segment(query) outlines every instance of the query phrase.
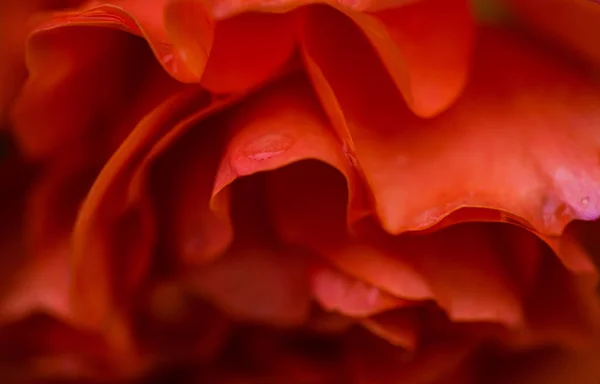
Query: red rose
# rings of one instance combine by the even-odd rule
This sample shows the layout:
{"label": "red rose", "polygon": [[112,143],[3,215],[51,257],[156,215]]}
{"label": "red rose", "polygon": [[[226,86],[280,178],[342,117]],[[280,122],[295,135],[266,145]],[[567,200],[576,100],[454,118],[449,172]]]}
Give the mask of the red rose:
{"label": "red rose", "polygon": [[[37,18],[25,46],[29,75],[12,108],[9,131],[15,147],[0,165],[4,181],[1,254],[6,281],[0,306],[0,331],[1,369],[18,379],[44,380],[55,376],[114,381],[151,377],[162,381],[336,383],[595,383],[598,379],[600,304],[596,291],[600,198],[600,87],[591,78],[598,63],[597,44],[583,32],[597,21],[598,5],[582,1],[552,0],[552,10],[572,3],[568,18],[556,19],[539,1],[511,2],[512,22],[487,24],[477,20],[467,0],[300,2],[168,0],[91,1]],[[523,26],[524,19],[554,38],[560,45],[551,44]],[[7,367],[12,360],[28,370]]]}

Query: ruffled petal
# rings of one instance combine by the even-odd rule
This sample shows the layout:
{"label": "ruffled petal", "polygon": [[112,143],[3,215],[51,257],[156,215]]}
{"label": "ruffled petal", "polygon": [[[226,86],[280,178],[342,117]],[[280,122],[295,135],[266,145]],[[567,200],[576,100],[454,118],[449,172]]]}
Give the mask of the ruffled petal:
{"label": "ruffled petal", "polygon": [[[522,319],[521,297],[533,283],[537,263],[535,254],[521,260],[511,256],[502,247],[504,242],[515,247],[536,237],[521,229],[503,231],[502,227],[477,224],[470,224],[448,227],[440,231],[422,235],[394,237],[375,231],[367,234],[363,241],[350,239],[346,232],[344,209],[345,205],[343,179],[326,167],[316,167],[316,163],[295,164],[268,174],[268,193],[275,230],[282,240],[308,248],[330,264],[349,276],[382,291],[372,296],[391,294],[407,300],[436,300],[456,321],[495,321],[514,326]],[[524,269],[511,275],[508,270],[509,262],[511,267]],[[331,280],[331,293],[335,293],[336,283]],[[516,288],[516,284],[522,284],[523,292]],[[538,239],[529,250],[541,243]],[[503,234],[496,236],[497,230]]]}
{"label": "ruffled petal", "polygon": [[301,160],[311,159],[318,160],[340,170],[345,174],[350,174],[351,170],[315,99],[307,82],[303,77],[295,76],[278,83],[247,101],[237,110],[232,112],[232,118],[229,123],[231,139],[228,144],[217,174],[213,191],[213,199],[218,199],[218,194],[238,177],[250,175],[259,172],[273,170]]}
{"label": "ruffled petal", "polygon": [[161,0],[153,2],[151,7],[145,0],[115,0],[105,1],[99,0],[88,2],[75,11],[57,13],[38,28],[42,30],[54,29],[66,24],[78,26],[91,26],[113,28],[144,37],[160,63],[171,76],[183,82],[198,82],[202,76],[214,38],[214,23],[205,5],[199,1],[171,0]]}
{"label": "ruffled petal", "polygon": [[[423,276],[433,291],[433,296],[437,303],[448,312],[448,316],[455,321],[485,321],[496,322],[509,326],[521,325],[523,318],[521,298],[518,292],[513,286],[513,282],[503,262],[503,256],[494,238],[494,227],[478,224],[461,224],[427,235],[407,235],[388,239],[389,243],[385,245],[395,257],[403,261]],[[381,239],[374,242],[385,244],[385,240]]]}
{"label": "ruffled petal", "polygon": [[600,18],[600,5],[595,0],[530,0],[526,1],[512,0],[503,0],[509,4],[512,11],[519,16],[523,18],[525,22],[559,42],[577,51],[585,57],[593,61],[596,65],[600,65],[600,47],[597,43],[600,39],[600,29],[596,26]]}
{"label": "ruffled petal", "polygon": [[[340,13],[334,10],[321,7],[308,9],[304,18],[301,39],[304,55],[313,65],[308,66],[311,77],[316,75],[314,66],[319,67],[336,93],[344,93],[345,98],[352,98],[356,93],[376,99],[393,87],[398,88],[409,106],[417,115],[427,117],[435,115],[447,108],[457,97],[466,82],[474,36],[474,26],[466,1],[426,0],[372,14],[352,13],[346,14],[356,23],[356,27]],[[380,90],[380,82],[388,83],[386,87]],[[346,113],[346,107],[342,105],[342,113]]]}
{"label": "ruffled petal", "polygon": [[[523,218],[543,234],[558,234],[571,219],[593,219],[600,215],[600,171],[596,165],[600,137],[593,128],[599,124],[596,105],[600,102],[600,90],[555,56],[548,56],[532,46],[496,31],[482,30],[472,81],[457,105],[439,117],[428,120],[416,119],[407,109],[402,108],[398,93],[385,78],[355,77],[351,83],[363,91],[357,92],[336,74],[351,60],[360,60],[370,56],[342,51],[320,63],[320,69],[335,95],[356,148],[356,156],[374,193],[376,208],[385,230],[395,233],[429,227],[454,210],[467,206],[493,208]],[[315,45],[313,55],[327,55],[327,47]]]}
{"label": "ruffled petal", "polygon": [[151,57],[149,51],[139,39],[121,32],[109,29],[73,27],[68,21],[53,19],[53,28],[37,30],[28,41],[28,66],[30,75],[16,103],[13,116],[14,132],[20,145],[27,155],[35,158],[46,157],[75,146],[87,145],[92,153],[109,153],[114,151],[139,118],[179,86],[163,71]]}

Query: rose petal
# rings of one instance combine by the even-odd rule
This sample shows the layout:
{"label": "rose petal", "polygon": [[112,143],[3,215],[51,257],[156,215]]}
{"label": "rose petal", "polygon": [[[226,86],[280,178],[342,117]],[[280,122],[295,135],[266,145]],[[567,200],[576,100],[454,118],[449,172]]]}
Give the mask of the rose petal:
{"label": "rose petal", "polygon": [[[443,115],[431,120],[416,119],[408,110],[402,108],[398,94],[383,77],[373,78],[358,76],[351,82],[360,92],[348,87],[349,82],[336,75],[351,60],[365,59],[368,55],[339,52],[328,60],[323,60],[320,68],[330,85],[345,116],[356,150],[356,156],[375,195],[376,207],[385,229],[392,233],[427,228],[451,212],[463,206],[486,207],[508,212],[525,219],[543,234],[558,234],[571,219],[593,219],[600,214],[600,198],[597,194],[600,178],[600,171],[597,166],[598,135],[591,127],[598,125],[596,107],[600,101],[598,88],[552,56],[546,56],[527,44],[516,43],[516,39],[487,30],[482,30],[473,80],[458,104]],[[321,47],[320,56],[327,53],[326,47]]]}
{"label": "rose petal", "polygon": [[[174,144],[178,138],[199,120],[211,115],[241,96],[213,100],[205,93],[192,88],[169,98],[143,118],[111,158],[97,178],[81,208],[74,230],[73,276],[74,282],[73,297],[78,309],[84,314],[87,325],[96,325],[115,308],[115,280],[121,284],[119,295],[120,300],[126,300],[145,275],[155,244],[155,216],[148,194],[148,170],[158,157]],[[129,253],[128,257],[115,256],[121,252]],[[134,235],[128,231],[140,231]]]}
{"label": "rose petal", "polygon": [[[158,212],[162,246],[161,252],[167,257],[166,263],[181,266],[201,265],[212,261],[225,252],[233,239],[233,231],[230,222],[228,204],[224,205],[224,211],[218,215],[211,211],[209,204],[212,194],[213,184],[225,142],[222,116],[217,116],[206,120],[175,142],[166,137],[162,140],[174,142],[170,147],[162,146],[166,150],[154,163],[152,177],[152,188]],[[151,153],[148,160],[155,156]]]}
{"label": "rose petal", "polygon": [[309,260],[306,254],[284,246],[278,246],[269,235],[269,223],[265,213],[266,204],[262,190],[262,180],[257,177],[239,180],[233,189],[232,215],[236,236],[231,248],[223,257],[193,273],[193,287],[230,315],[245,320],[264,322],[281,326],[298,326],[308,319],[310,309],[310,291],[308,281],[308,266]]}
{"label": "rose petal", "polygon": [[526,324],[529,331],[522,342],[537,343],[559,343],[570,348],[579,348],[600,342],[600,307],[595,290],[596,282],[594,278],[574,275],[563,267],[550,255],[545,255],[535,288],[526,304]]}
{"label": "rose petal", "polygon": [[[503,256],[494,239],[496,227],[484,224],[462,224],[450,227],[434,233],[423,236],[418,234],[389,238],[388,248],[395,257],[399,258],[423,276],[433,291],[436,302],[447,311],[450,318],[455,321],[485,321],[498,322],[511,327],[522,323],[521,299],[503,263]],[[385,242],[383,238],[375,242]]]}
{"label": "rose petal", "polygon": [[435,343],[425,345],[415,353],[412,353],[381,340],[377,340],[374,336],[364,336],[353,340],[349,347],[349,353],[347,365],[351,371],[354,382],[358,384],[389,384],[401,382],[409,384],[426,383],[434,382],[451,374],[467,357],[473,346],[472,342],[465,339],[460,340],[439,338]]}
{"label": "rose petal", "polygon": [[218,171],[213,192],[213,203],[223,189],[238,177],[250,175],[257,172],[273,170],[301,160],[316,159],[339,169],[350,178],[351,171],[339,149],[339,145],[328,126],[304,77],[294,76],[278,83],[244,103],[240,108],[232,113],[232,119],[229,124],[229,130],[232,138],[228,144]]}
{"label": "rose petal", "polygon": [[400,309],[377,315],[361,321],[361,324],[372,333],[398,347],[404,348],[406,350],[413,352],[417,346],[419,333],[421,329],[419,310],[416,308],[410,308],[408,309]]}
{"label": "rose petal", "polygon": [[[116,247],[114,237],[125,234],[129,236],[126,240],[136,251],[136,258],[129,255],[120,262],[127,260],[136,272],[128,271],[129,278],[134,281],[139,280],[147,267],[148,255],[152,247],[153,218],[149,216],[147,196],[143,194],[132,201],[128,196],[128,190],[132,175],[144,149],[151,146],[169,124],[177,121],[176,109],[190,101],[190,94],[181,94],[168,99],[142,120],[107,163],[96,179],[80,209],[73,231],[73,240],[72,273],[73,284],[71,292],[75,307],[81,315],[85,317],[84,322],[89,325],[98,325],[113,308],[115,298],[112,285],[114,277],[112,258],[117,250],[124,251],[123,243]],[[138,190],[145,184],[138,182]],[[141,231],[133,236],[132,230]],[[126,292],[121,292],[121,297],[127,296]],[[130,226],[133,221],[139,226]],[[115,227],[115,223],[120,223],[120,228]]]}
{"label": "rose petal", "polygon": [[[342,175],[333,168],[316,162],[302,162],[270,173],[266,176],[268,185],[267,191],[275,230],[280,237],[287,242],[308,248],[348,275],[399,297],[410,299],[432,298],[432,293],[422,276],[418,274],[405,262],[386,253],[386,251],[348,238],[346,219],[347,188]],[[351,192],[357,188],[350,187]]]}
{"label": "rose petal", "polygon": [[[111,355],[106,342],[95,334],[83,331],[69,326],[46,316],[31,316],[22,321],[0,328],[0,343],[3,347],[0,353],[0,362],[2,378],[7,378],[12,374],[21,379],[14,382],[47,382],[48,379],[64,377],[79,378],[109,378],[116,373],[118,368],[116,355]],[[128,363],[122,362],[124,368]]]}
{"label": "rose petal", "polygon": [[147,287],[142,298],[136,307],[137,311],[133,320],[136,338],[140,347],[154,356],[159,360],[165,359],[174,360],[191,360],[198,364],[204,364],[212,362],[225,346],[232,331],[231,322],[219,311],[205,302],[200,301],[186,289],[184,281],[179,280],[165,281]]}
{"label": "rose petal", "polygon": [[[386,292],[382,291],[378,288],[345,275],[331,268],[324,266],[314,266],[311,272],[312,291],[315,298],[326,310],[339,312],[345,315],[355,317],[364,317],[374,315],[392,309],[401,307],[410,303],[393,296]],[[365,320],[369,325],[373,321]]]}
{"label": "rose petal", "polygon": [[125,33],[108,29],[65,27],[65,20],[61,25],[57,21],[52,29],[35,32],[28,42],[28,64],[30,76],[16,104],[13,118],[15,134],[19,143],[29,157],[46,157],[62,150],[67,150],[74,146],[88,145],[92,153],[109,153],[115,150],[133,125],[132,121],[138,119],[178,86],[157,64],[151,57],[148,50],[140,40]]}
{"label": "rose petal", "polygon": [[505,236],[496,239],[495,230],[502,231],[502,227],[470,225],[453,226],[431,234],[418,236],[406,236],[395,239],[385,234],[372,234],[363,242],[348,239],[345,232],[344,217],[343,181],[325,167],[309,167],[307,163],[294,165],[271,173],[266,176],[269,181],[269,198],[276,231],[282,239],[308,248],[348,275],[401,298],[417,300],[434,299],[451,314],[453,319],[466,321],[489,320],[515,325],[521,318],[520,298],[517,291],[513,286],[518,279],[524,286],[531,285],[534,277],[535,260],[514,260],[514,268],[523,267],[522,276],[511,277],[503,264],[504,252],[499,246],[501,239],[519,242],[519,237]]}
{"label": "rose petal", "polygon": [[584,384],[596,384],[600,378],[600,374],[597,363],[598,355],[587,355],[583,353],[566,349],[546,348],[520,352],[512,351],[512,353],[496,357],[483,372],[482,382],[493,384],[561,384],[569,382],[574,382]]}
{"label": "rose petal", "polygon": [[107,1],[100,0],[88,2],[75,11],[57,13],[49,20],[41,25],[38,29],[45,30],[60,27],[66,24],[114,28],[144,37],[147,41],[158,60],[169,74],[183,82],[198,82],[201,77],[212,45],[214,34],[214,23],[210,16],[206,7],[201,1],[187,0],[161,0],[154,2],[150,7],[144,0],[113,0]]}
{"label": "rose petal", "polygon": [[596,64],[600,64],[600,48],[597,43],[600,38],[600,31],[597,27],[597,22],[600,17],[600,6],[595,0],[530,0],[526,1],[512,0],[505,0],[510,6],[512,11],[522,18],[530,25],[561,43],[576,50],[584,56],[590,59]]}
{"label": "rose petal", "polygon": [[[433,116],[445,109],[455,100],[464,85],[468,71],[468,62],[473,44],[474,28],[466,1],[426,0],[372,14],[348,14],[359,28],[353,26],[334,10],[323,8],[313,8],[308,11],[304,20],[302,40],[303,54],[313,64],[308,66],[310,75],[315,77],[315,67],[319,67],[336,93],[343,92],[346,98],[361,98],[352,96],[358,92],[368,98],[372,94],[377,98],[394,85],[400,90],[410,108],[419,116]],[[384,81],[390,83],[380,92],[379,83]],[[347,106],[341,105],[344,113]],[[352,66],[343,65],[350,62]]]}
{"label": "rose petal", "polygon": [[24,229],[25,243],[22,255],[12,255],[22,258],[26,261],[18,270],[12,272],[17,275],[13,284],[2,301],[0,308],[1,317],[7,317],[15,320],[34,312],[44,312],[66,321],[73,321],[73,312],[70,305],[68,291],[70,278],[69,271],[71,232],[77,209],[92,182],[94,173],[80,166],[86,162],[79,160],[73,152],[74,157],[64,158],[48,167],[40,178],[33,183],[27,195],[27,204],[24,210],[25,220]]}
{"label": "rose petal", "polygon": [[211,5],[212,12],[215,17],[222,19],[245,12],[270,12],[277,13],[288,12],[296,8],[312,4],[326,4],[333,7],[339,7],[342,9],[361,11],[371,11],[398,6],[414,2],[416,0],[342,0],[338,1],[330,0],[288,0],[273,2],[267,2],[260,0],[214,0]]}
{"label": "rose petal", "polygon": [[268,79],[274,77],[291,57],[295,47],[295,14],[253,14],[240,15],[234,18],[221,21],[216,25],[215,38],[202,79],[202,85],[211,91],[219,93],[239,92],[254,87]]}

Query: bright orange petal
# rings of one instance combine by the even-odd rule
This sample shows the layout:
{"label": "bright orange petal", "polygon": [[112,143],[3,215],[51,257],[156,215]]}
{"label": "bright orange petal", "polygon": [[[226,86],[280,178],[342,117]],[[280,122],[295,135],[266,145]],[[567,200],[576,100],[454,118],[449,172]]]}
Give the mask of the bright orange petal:
{"label": "bright orange petal", "polygon": [[392,309],[398,308],[410,303],[383,291],[376,287],[350,277],[334,269],[323,265],[312,267],[311,274],[311,278],[313,294],[320,305],[329,311],[335,311],[348,316],[357,317],[364,317],[374,315]]}
{"label": "bright orange petal", "polygon": [[[600,171],[596,165],[600,137],[593,127],[600,124],[596,106],[600,103],[600,89],[578,74],[576,69],[559,61],[555,56],[542,53],[532,46],[497,32],[482,29],[472,81],[457,105],[439,117],[428,120],[418,119],[403,107],[399,94],[378,71],[369,72],[373,76],[356,76],[351,85],[337,74],[352,60],[366,60],[370,56],[341,51],[318,64],[336,97],[356,148],[356,156],[374,193],[377,211],[386,230],[392,233],[427,228],[454,210],[467,206],[492,208],[524,218],[543,234],[559,234],[566,223],[575,218],[590,220],[600,215]],[[313,55],[328,55],[328,47],[315,45]]]}
{"label": "bright orange petal", "polygon": [[167,72],[177,79],[183,82],[198,82],[202,75],[212,45],[214,34],[214,23],[205,5],[198,1],[174,0],[161,0],[154,2],[151,7],[145,0],[114,0],[104,1],[100,0],[88,2],[78,9],[73,11],[57,13],[39,27],[40,31],[58,28],[67,24],[73,26],[90,26],[114,28],[144,37],[157,58]]}
{"label": "bright orange petal", "polygon": [[[314,76],[318,66],[336,93],[341,92],[348,98],[357,93],[369,97],[377,98],[394,85],[400,90],[410,108],[419,116],[433,116],[445,109],[454,101],[464,86],[469,68],[470,53],[473,47],[474,29],[467,2],[462,0],[427,0],[400,7],[386,10],[373,14],[347,13],[357,26],[336,10],[316,7],[308,10],[304,18],[302,40],[303,52],[309,62],[309,73]],[[384,81],[390,83],[380,91],[379,84]],[[342,89],[336,86],[341,81],[345,84]]]}
{"label": "bright orange petal", "polygon": [[228,144],[217,175],[213,192],[215,196],[238,177],[250,175],[258,172],[272,170],[306,159],[315,159],[330,165],[346,174],[351,173],[344,156],[318,105],[306,80],[302,77],[295,76],[278,83],[247,101],[237,110],[232,112],[233,118],[229,124],[232,137]]}

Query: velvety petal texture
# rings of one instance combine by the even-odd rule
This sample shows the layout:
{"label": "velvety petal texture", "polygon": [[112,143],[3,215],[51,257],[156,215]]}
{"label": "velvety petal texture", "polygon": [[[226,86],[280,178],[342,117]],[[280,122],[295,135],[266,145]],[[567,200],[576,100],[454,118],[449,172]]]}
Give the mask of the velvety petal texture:
{"label": "velvety petal texture", "polygon": [[[16,382],[80,381],[110,383],[186,382],[224,383],[359,384],[596,383],[600,378],[600,301],[597,290],[600,261],[600,86],[592,76],[598,62],[593,26],[600,7],[585,0],[503,1],[515,16],[508,25],[483,26],[468,0],[237,1],[231,0],[97,0],[41,5],[32,0],[30,6],[0,6],[0,52],[10,59],[0,62],[0,79],[15,77],[0,87],[0,115],[8,149],[0,155],[0,374]],[[532,29],[552,37],[544,42]]]}

